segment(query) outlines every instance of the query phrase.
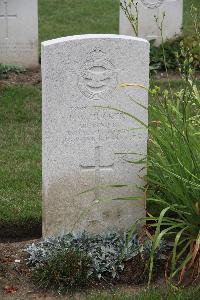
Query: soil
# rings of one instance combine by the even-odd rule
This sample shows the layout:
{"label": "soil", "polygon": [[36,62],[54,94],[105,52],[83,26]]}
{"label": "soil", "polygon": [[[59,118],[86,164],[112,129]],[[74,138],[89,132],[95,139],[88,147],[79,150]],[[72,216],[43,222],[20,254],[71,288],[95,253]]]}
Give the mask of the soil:
{"label": "soil", "polygon": [[30,244],[39,240],[31,240],[25,241],[12,243],[8,242],[9,243],[0,243],[0,299],[20,299],[18,300],[25,299],[57,299],[57,295],[52,292],[45,293],[41,291],[31,282],[30,278],[31,272],[27,266],[26,261],[26,254],[23,250],[27,244]]}
{"label": "soil", "polygon": [[27,220],[27,222],[23,223],[7,223],[5,222],[1,223],[0,221],[0,242],[7,241],[14,241],[21,238],[22,239],[27,239],[40,238],[42,235],[42,222],[40,221],[36,221],[35,219],[33,220]]}
{"label": "soil", "polygon": [[[45,291],[39,288],[31,282],[31,271],[28,267],[26,262],[27,254],[24,250],[26,245],[40,241],[40,239],[33,239],[35,240],[30,240],[15,242],[0,243],[0,299],[17,299],[21,300],[34,299],[45,299],[49,300],[56,299],[72,299],[70,295],[63,297],[59,296],[58,293],[51,291]],[[135,264],[131,263],[123,275],[120,280],[113,282],[105,280],[100,282],[90,282],[88,286],[85,291],[79,292],[75,292],[73,295],[73,299],[81,299],[84,294],[90,294],[103,292],[116,293],[120,293],[125,292],[133,294],[145,286],[141,284],[133,284],[134,280],[130,280],[134,273],[134,278],[141,276],[141,269],[136,260]],[[163,284],[162,280],[156,284]]]}
{"label": "soil", "polygon": [[14,72],[10,72],[3,77],[4,78],[0,77],[0,85],[7,85],[26,84],[35,86],[39,85],[41,85],[41,69],[39,68],[34,68],[36,69],[27,70],[24,72],[18,74]]}
{"label": "soil", "polygon": [[[156,73],[152,75],[152,79],[155,80],[159,80],[157,81],[164,82],[168,80],[168,79],[172,81],[181,80],[181,76],[180,75],[177,71],[170,70],[169,69],[168,74],[165,72],[159,71]],[[196,77],[199,81],[200,77],[200,71],[197,71],[196,73]]]}

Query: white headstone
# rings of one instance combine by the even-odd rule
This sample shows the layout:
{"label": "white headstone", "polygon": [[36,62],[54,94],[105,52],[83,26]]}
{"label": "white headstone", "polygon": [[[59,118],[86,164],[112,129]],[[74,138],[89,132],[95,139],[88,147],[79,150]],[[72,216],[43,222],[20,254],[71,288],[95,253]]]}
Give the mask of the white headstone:
{"label": "white headstone", "polygon": [[[85,230],[96,233],[112,230],[125,230],[131,226],[137,218],[145,215],[144,200],[136,201],[112,200],[110,199],[131,196],[143,198],[143,193],[136,187],[145,185],[142,177],[146,172],[141,165],[128,163],[126,160],[142,158],[141,156],[122,153],[131,152],[146,155],[147,151],[147,130],[141,124],[119,112],[104,107],[112,107],[125,111],[134,115],[146,124],[148,112],[129,98],[131,97],[143,105],[148,106],[148,95],[146,90],[140,87],[122,88],[119,83],[130,83],[141,84],[148,87],[149,75],[149,43],[145,40],[131,37],[114,35],[83,35],[63,38],[42,42],[43,111],[43,199],[44,203],[43,236],[54,235],[75,230]],[[120,189],[107,187],[116,184],[124,184],[129,186]],[[95,187],[96,189],[84,194],[78,194]]]}
{"label": "white headstone", "polygon": [[[164,40],[176,38],[182,34],[183,10],[183,0],[135,0],[135,5],[137,2],[138,14],[138,36],[144,38],[148,40],[155,40],[155,44],[157,45],[161,44],[162,39],[161,37],[161,33],[159,28],[163,19],[163,14],[165,14],[163,25],[163,38]],[[122,9],[120,9],[120,29],[119,27],[120,34],[135,36],[134,31],[130,23]],[[132,13],[136,16],[136,11],[133,7]],[[129,0],[124,0],[128,3]]]}
{"label": "white headstone", "polygon": [[38,19],[37,0],[0,0],[0,63],[7,64],[15,64],[22,65],[26,67],[34,67],[38,65]]}

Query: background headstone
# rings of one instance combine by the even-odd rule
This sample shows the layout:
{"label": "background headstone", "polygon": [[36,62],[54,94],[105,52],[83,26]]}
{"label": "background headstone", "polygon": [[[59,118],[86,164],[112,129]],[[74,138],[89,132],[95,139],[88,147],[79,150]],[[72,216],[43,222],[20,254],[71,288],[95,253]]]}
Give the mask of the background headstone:
{"label": "background headstone", "polygon": [[37,0],[0,0],[0,63],[7,64],[16,64],[21,65],[27,67],[34,67],[38,65],[38,13]]}
{"label": "background headstone", "polygon": [[[144,38],[148,40],[155,40],[155,44],[158,45],[161,43],[161,33],[158,27],[160,26],[163,19],[163,13],[165,13],[163,24],[163,36],[164,40],[176,38],[182,34],[183,10],[183,0],[138,0],[134,2],[138,2],[138,24],[139,32],[138,36]],[[135,36],[135,34],[130,23],[122,9],[120,9],[120,29],[119,27],[120,34]],[[133,14],[136,14],[135,9],[133,9]],[[155,18],[155,17],[157,18],[157,23]],[[126,0],[127,2],[130,0]]]}
{"label": "background headstone", "polygon": [[[133,101],[133,99],[146,106],[148,105],[148,95],[146,90],[140,87],[122,88],[119,83],[130,83],[141,84],[148,87],[149,75],[149,43],[145,40],[126,36],[108,35],[82,35],[63,38],[42,42],[43,111],[43,198],[44,204],[43,236],[54,235],[75,230],[85,230],[96,233],[112,230],[124,230],[130,227],[138,217],[145,216],[144,200],[136,201],[110,200],[118,197],[137,196],[143,198],[143,193],[136,187],[145,185],[142,178],[146,171],[141,165],[128,163],[126,160],[142,158],[141,156],[124,154],[130,152],[146,155],[147,151],[147,130],[141,124],[119,112],[104,107],[111,107],[120,109],[134,115],[147,124],[148,111]],[[106,187],[113,184],[124,184],[129,186],[119,189]],[[104,185],[103,189],[99,188],[83,194],[79,194],[83,191]]]}

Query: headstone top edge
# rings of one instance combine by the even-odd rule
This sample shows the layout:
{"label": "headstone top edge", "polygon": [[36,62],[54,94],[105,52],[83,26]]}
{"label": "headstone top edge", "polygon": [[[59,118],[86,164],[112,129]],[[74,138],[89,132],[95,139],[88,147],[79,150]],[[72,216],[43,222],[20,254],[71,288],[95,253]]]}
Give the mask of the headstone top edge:
{"label": "headstone top edge", "polygon": [[140,42],[148,44],[150,43],[145,39],[131,36],[124,35],[110,34],[84,34],[82,35],[78,35],[68,36],[50,40],[45,41],[41,43],[42,48],[45,47],[57,44],[62,44],[62,43],[70,41],[85,40],[106,39],[104,40],[109,39],[117,40],[120,39]]}

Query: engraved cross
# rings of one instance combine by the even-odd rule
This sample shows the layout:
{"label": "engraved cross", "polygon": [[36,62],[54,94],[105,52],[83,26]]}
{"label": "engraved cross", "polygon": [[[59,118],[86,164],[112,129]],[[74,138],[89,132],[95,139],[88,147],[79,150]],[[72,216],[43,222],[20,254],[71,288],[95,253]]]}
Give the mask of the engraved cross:
{"label": "engraved cross", "polygon": [[5,10],[4,14],[0,14],[0,19],[3,18],[4,18],[5,22],[5,38],[8,39],[8,24],[9,18],[16,18],[17,16],[17,14],[9,14],[8,11],[8,2],[6,1],[2,2],[4,3],[4,12]]}
{"label": "engraved cross", "polygon": [[80,165],[81,169],[86,171],[89,170],[95,170],[95,190],[94,192],[95,196],[95,200],[99,200],[100,198],[100,192],[99,188],[100,184],[101,179],[100,181],[101,170],[109,171],[113,170],[114,163],[113,163],[109,165],[102,165],[100,162],[100,146],[96,146],[98,147],[95,147],[95,163],[96,164],[87,166],[83,165]]}

